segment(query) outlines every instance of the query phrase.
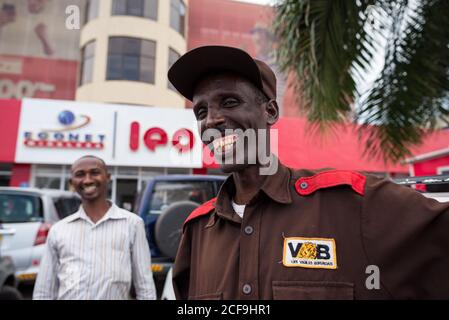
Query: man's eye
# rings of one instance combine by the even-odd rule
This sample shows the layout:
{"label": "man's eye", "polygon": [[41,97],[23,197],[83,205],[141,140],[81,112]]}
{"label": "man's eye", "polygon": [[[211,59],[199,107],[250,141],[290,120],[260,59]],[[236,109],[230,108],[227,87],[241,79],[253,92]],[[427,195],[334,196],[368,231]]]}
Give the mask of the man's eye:
{"label": "man's eye", "polygon": [[233,98],[228,98],[223,101],[223,106],[226,107],[231,107],[235,106],[239,104],[239,101],[237,99]]}
{"label": "man's eye", "polygon": [[204,108],[202,108],[198,110],[196,116],[197,114],[197,119],[204,119],[206,117],[207,113],[206,109]]}

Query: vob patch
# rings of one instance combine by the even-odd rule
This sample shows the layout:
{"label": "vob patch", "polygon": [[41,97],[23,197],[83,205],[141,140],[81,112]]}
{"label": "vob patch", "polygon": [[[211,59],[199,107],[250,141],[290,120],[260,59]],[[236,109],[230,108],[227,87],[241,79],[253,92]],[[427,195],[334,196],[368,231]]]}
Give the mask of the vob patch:
{"label": "vob patch", "polygon": [[315,238],[291,237],[289,238],[284,238],[283,259],[283,265],[287,267],[319,268],[326,269],[337,269],[336,250],[335,239]]}

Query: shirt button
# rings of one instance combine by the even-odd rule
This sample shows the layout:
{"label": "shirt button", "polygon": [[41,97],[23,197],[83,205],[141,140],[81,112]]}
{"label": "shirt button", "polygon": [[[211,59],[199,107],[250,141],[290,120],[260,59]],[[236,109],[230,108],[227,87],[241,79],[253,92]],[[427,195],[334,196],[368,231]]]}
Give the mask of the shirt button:
{"label": "shirt button", "polygon": [[308,183],[307,182],[303,182],[300,184],[300,188],[303,189],[307,189],[308,187]]}
{"label": "shirt button", "polygon": [[249,284],[245,284],[243,287],[243,293],[248,295],[249,294],[251,293],[252,289],[251,285]]}
{"label": "shirt button", "polygon": [[245,234],[250,235],[253,233],[254,229],[252,226],[246,226],[244,229]]}

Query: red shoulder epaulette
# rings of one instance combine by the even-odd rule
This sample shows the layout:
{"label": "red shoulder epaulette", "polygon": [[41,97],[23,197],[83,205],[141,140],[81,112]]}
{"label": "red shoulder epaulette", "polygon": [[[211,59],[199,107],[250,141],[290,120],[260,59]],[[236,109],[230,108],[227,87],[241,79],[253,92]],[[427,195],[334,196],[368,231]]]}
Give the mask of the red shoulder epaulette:
{"label": "red shoulder epaulette", "polygon": [[298,179],[295,184],[295,188],[300,195],[308,195],[314,192],[319,189],[337,186],[342,185],[350,185],[354,191],[363,196],[365,187],[366,180],[365,176],[359,173],[354,171],[340,170],[332,170],[328,171],[321,172],[309,177],[303,177]]}
{"label": "red shoulder epaulette", "polygon": [[194,219],[200,216],[204,215],[208,213],[213,209],[217,198],[214,198],[206,202],[194,210],[187,218],[184,223],[184,225],[189,221]]}

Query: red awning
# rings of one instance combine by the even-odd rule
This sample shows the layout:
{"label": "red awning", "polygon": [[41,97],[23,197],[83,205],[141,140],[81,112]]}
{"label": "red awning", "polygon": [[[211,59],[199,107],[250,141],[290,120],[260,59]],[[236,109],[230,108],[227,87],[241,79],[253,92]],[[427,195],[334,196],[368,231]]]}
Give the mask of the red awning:
{"label": "red awning", "polygon": [[[291,167],[308,169],[329,168],[375,172],[406,173],[410,172],[407,165],[395,164],[385,164],[381,159],[370,159],[363,155],[364,147],[359,139],[357,130],[359,126],[352,124],[338,125],[334,130],[327,133],[322,136],[318,134],[312,134],[306,120],[302,118],[281,118],[274,127],[279,133],[279,157],[283,163]],[[427,136],[420,147],[414,148],[413,154],[420,154],[439,149],[449,146],[449,130],[441,130]]]}

